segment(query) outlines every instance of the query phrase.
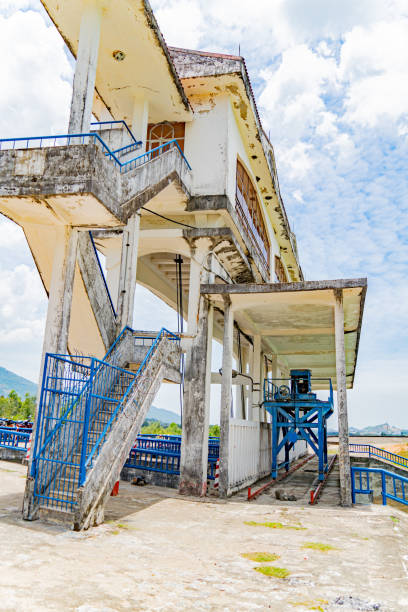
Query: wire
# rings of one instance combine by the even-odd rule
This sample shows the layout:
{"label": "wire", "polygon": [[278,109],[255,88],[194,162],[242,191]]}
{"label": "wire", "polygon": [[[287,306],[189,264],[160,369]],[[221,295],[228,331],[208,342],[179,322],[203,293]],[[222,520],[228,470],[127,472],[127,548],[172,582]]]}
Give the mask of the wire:
{"label": "wire", "polygon": [[173,223],[176,224],[192,229],[198,229],[197,227],[186,224],[167,217],[149,209],[143,206],[142,205],[141,209],[146,211],[163,219]]}

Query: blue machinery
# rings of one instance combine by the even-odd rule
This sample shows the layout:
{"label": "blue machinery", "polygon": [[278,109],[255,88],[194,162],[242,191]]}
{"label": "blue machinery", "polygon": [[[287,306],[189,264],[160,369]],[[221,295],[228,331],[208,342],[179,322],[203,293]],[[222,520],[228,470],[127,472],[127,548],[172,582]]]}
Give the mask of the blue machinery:
{"label": "blue machinery", "polygon": [[[331,379],[312,378],[310,370],[290,370],[290,379],[277,379],[273,381],[266,379],[264,383],[264,407],[272,416],[272,468],[271,475],[273,479],[277,478],[278,470],[283,467],[289,471],[290,458],[290,450],[295,446],[296,442],[302,440],[308,443],[318,458],[319,481],[323,481],[328,466],[327,455],[327,420],[333,412],[333,391]],[[325,401],[319,400],[313,389],[328,388],[330,392],[329,398]],[[279,452],[284,449],[285,457],[283,462],[278,463]]]}

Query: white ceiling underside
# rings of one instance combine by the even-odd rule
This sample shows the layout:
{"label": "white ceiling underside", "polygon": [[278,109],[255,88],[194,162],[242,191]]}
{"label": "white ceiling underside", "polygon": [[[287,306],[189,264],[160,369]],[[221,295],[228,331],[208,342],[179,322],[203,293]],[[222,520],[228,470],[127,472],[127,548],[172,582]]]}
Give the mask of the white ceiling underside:
{"label": "white ceiling underside", "polygon": [[[243,285],[234,287],[234,293],[229,293],[234,313],[234,318],[243,332],[252,336],[258,334],[262,336],[262,346],[265,353],[278,355],[280,360],[289,369],[310,369],[314,378],[331,378],[336,389],[336,363],[334,313],[334,295],[333,290],[340,281],[333,281],[333,287],[330,287],[330,281],[326,281],[323,288],[310,290],[318,283],[275,284],[272,292],[266,292],[266,285],[261,292],[248,292]],[[353,388],[366,286],[363,279],[360,286],[347,287],[350,281],[343,281],[344,320],[347,386]],[[215,305],[223,308],[223,289],[219,286],[220,293],[213,293],[208,285],[202,288],[202,292],[208,293]],[[322,389],[328,385],[322,384]]]}

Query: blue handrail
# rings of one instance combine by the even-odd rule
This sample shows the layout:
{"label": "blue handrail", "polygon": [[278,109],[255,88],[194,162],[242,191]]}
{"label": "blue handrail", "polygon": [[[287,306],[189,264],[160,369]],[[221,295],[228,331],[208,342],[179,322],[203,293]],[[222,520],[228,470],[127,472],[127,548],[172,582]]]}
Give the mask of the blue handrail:
{"label": "blue handrail", "polygon": [[[379,468],[369,468],[357,466],[351,466],[352,503],[354,504],[356,500],[356,494],[372,494],[373,490],[370,485],[370,474],[378,474],[381,478],[381,487],[382,501],[383,505],[387,505],[387,498],[408,506],[408,500],[406,494],[406,487],[408,484],[408,478],[396,474],[387,470]],[[387,491],[387,478],[391,480],[392,492]],[[397,483],[400,485],[400,494],[398,490]],[[358,487],[355,481],[358,475]],[[365,482],[363,482],[362,475],[365,475]]]}
{"label": "blue handrail", "polygon": [[13,151],[17,142],[26,142],[26,149],[29,148],[28,144],[32,141],[39,142],[40,149],[44,141],[54,141],[54,147],[57,140],[66,139],[68,147],[73,139],[81,139],[81,144],[85,144],[85,138],[91,138],[100,143],[105,151],[106,156],[113,160],[119,168],[121,173],[127,172],[144,164],[163,153],[172,148],[175,147],[188,168],[191,172],[191,167],[183,153],[178,143],[175,139],[163,144],[140,155],[133,159],[122,163],[112,150],[108,146],[96,132],[90,133],[74,134],[47,136],[41,136],[14,138],[0,139],[0,150],[1,152],[3,143],[13,143]]}
{"label": "blue handrail", "polygon": [[403,467],[408,469],[408,459],[402,456],[388,451],[371,445],[359,444],[349,444],[349,448],[351,453],[362,454],[368,454],[369,458],[372,457],[379,458]]}
{"label": "blue handrail", "polygon": [[136,138],[127,124],[124,120],[113,120],[111,121],[91,122],[90,126],[91,125],[100,125],[98,126],[109,125],[122,124],[128,132],[135,144],[141,144],[141,142],[136,140]]}
{"label": "blue handrail", "polygon": [[192,169],[186,158],[183,153],[177,140],[173,139],[146,152],[133,159],[123,163],[121,168],[126,168],[125,172],[145,163],[149,161],[157,156],[161,153],[167,152],[164,149],[170,150],[170,148],[175,147],[186,164],[188,169],[191,170]]}
{"label": "blue handrail", "polygon": [[103,271],[98,252],[95,244],[93,236],[91,231],[89,231],[90,240],[94,250],[98,265],[104,284],[109,300],[114,317],[116,317],[116,312],[105,276],[104,272]]}
{"label": "blue handrail", "polygon": [[[92,450],[88,455],[85,464],[85,473],[87,467],[89,467],[95,454],[105,437],[113,422],[126,401],[129,394],[133,388],[133,384],[131,384],[123,396],[109,419],[100,435],[96,441]],[[180,341],[180,337],[165,328],[162,328],[156,337],[156,338],[134,375],[134,382],[138,380],[136,379],[142,374],[157,348],[160,341],[163,337],[169,338],[179,343]],[[84,483],[81,481],[80,485]]]}
{"label": "blue handrail", "polygon": [[39,142],[39,147],[41,148],[44,141],[54,141],[54,146],[56,146],[56,141],[59,140],[66,139],[66,145],[70,145],[72,140],[81,139],[81,144],[85,144],[85,138],[90,138],[99,142],[109,158],[111,158],[121,167],[122,165],[120,161],[101,138],[99,135],[94,132],[92,133],[64,134],[55,135],[12,138],[0,139],[0,150],[2,150],[2,143],[14,143],[12,149],[15,150],[15,143],[20,142],[26,142],[26,148],[29,148],[28,144],[32,141]]}

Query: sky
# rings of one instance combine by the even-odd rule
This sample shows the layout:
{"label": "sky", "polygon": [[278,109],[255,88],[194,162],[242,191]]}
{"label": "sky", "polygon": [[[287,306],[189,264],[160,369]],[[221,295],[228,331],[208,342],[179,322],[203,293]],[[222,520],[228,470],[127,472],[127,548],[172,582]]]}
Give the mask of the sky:
{"label": "sky", "polygon": [[[368,288],[354,390],[349,393],[349,423],[357,427],[386,422],[408,429],[408,337],[408,181],[407,177],[408,141],[408,2],[404,0],[255,0],[152,0],[151,4],[168,45],[244,55],[263,124],[274,146],[282,196],[297,239],[305,280],[368,277]],[[45,14],[38,0],[0,0],[0,138],[47,134],[66,133],[74,63],[55,28]],[[0,365],[33,380],[37,380],[47,302],[45,293],[20,228],[0,215]],[[140,286],[136,293],[135,326],[152,329],[152,315],[158,325],[176,326],[176,315]],[[155,404],[178,412],[177,392],[161,390]],[[218,349],[213,363],[216,368],[221,355]]]}

